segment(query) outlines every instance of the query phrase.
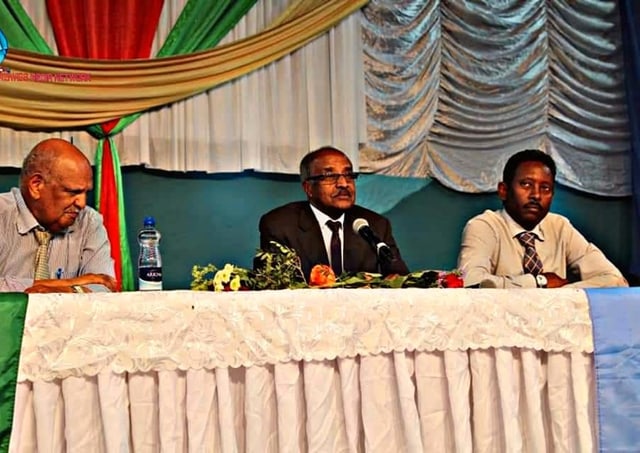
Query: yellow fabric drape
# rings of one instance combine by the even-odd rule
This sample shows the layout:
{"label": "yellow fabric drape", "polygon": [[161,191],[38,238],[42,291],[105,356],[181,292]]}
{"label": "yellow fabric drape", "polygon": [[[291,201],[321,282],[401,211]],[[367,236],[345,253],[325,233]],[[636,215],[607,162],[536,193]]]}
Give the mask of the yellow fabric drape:
{"label": "yellow fabric drape", "polygon": [[[10,49],[2,66],[11,69],[11,73],[0,73],[0,124],[20,129],[60,129],[90,125],[181,100],[248,73],[274,61],[300,48],[367,3],[367,0],[304,0],[299,7],[288,9],[286,17],[280,24],[254,36],[204,52],[174,57],[149,60],[102,61],[54,57]],[[35,73],[43,80],[33,80]]]}

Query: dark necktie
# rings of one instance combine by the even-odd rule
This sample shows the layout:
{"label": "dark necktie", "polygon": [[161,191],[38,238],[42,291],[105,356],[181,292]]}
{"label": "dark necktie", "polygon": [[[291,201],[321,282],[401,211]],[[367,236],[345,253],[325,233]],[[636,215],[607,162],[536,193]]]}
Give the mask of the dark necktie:
{"label": "dark necktie", "polygon": [[536,251],[535,242],[536,234],[529,232],[524,232],[518,235],[518,239],[525,248],[525,251],[523,259],[523,268],[524,272],[536,276],[542,272],[543,266],[542,262]]}
{"label": "dark necktie", "polygon": [[339,231],[341,227],[341,222],[328,220],[326,223],[328,227],[332,230],[332,234],[330,244],[330,255],[331,266],[336,276],[342,275],[342,263],[341,242],[339,234]]}
{"label": "dark necktie", "polygon": [[34,277],[34,280],[49,279],[50,277],[48,262],[49,258],[48,254],[49,252],[49,243],[51,238],[51,234],[45,230],[35,229],[34,232],[39,245],[36,254]]}

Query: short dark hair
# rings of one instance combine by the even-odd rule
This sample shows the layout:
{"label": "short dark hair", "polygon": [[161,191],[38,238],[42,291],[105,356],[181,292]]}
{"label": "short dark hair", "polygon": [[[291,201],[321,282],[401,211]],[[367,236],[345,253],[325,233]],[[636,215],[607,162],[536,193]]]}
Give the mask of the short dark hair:
{"label": "short dark hair", "polygon": [[517,169],[522,163],[534,161],[539,162],[548,167],[552,174],[554,181],[556,176],[556,166],[552,157],[548,154],[542,151],[535,149],[526,149],[511,156],[508,160],[503,171],[502,181],[509,186],[513,181]]}
{"label": "short dark hair", "polygon": [[311,176],[311,167],[313,163],[317,158],[326,153],[339,153],[343,155],[350,161],[344,152],[336,148],[329,146],[324,146],[306,154],[303,158],[300,163],[300,178],[303,183]]}

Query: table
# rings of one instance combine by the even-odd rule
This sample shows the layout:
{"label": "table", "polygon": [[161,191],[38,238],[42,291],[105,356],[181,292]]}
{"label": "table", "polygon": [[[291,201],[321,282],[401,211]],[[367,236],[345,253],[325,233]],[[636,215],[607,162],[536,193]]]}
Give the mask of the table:
{"label": "table", "polygon": [[596,451],[598,446],[593,363],[593,337],[587,297],[582,290],[412,289],[338,289],[216,293],[181,291],[109,294],[59,294],[30,296],[23,340],[10,451],[122,451],[266,452],[323,451],[383,452]]}

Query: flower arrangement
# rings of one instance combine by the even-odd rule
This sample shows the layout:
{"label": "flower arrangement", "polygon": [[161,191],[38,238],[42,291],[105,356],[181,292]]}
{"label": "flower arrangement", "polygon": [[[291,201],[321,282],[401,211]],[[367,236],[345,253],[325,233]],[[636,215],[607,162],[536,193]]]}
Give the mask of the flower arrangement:
{"label": "flower arrangement", "polygon": [[410,287],[427,288],[459,288],[464,286],[464,282],[460,271],[456,270],[447,272],[443,271],[420,271],[404,275],[393,274],[385,276],[377,273],[361,272],[350,274],[346,273],[336,278],[331,267],[327,265],[316,265],[311,270],[309,286],[314,287],[341,287],[348,288],[369,287],[374,288],[406,288]]}
{"label": "flower arrangement", "polygon": [[230,264],[226,264],[223,269],[218,269],[214,264],[209,264],[203,267],[194,266],[192,270],[191,290],[214,291],[230,291],[247,290],[251,288],[250,276],[250,272],[246,269]]}
{"label": "flower arrangement", "polygon": [[295,251],[272,240],[267,250],[258,250],[254,261],[256,270],[250,270],[227,263],[221,270],[212,264],[201,266],[195,265],[192,269],[191,290],[226,291],[277,289],[318,288],[407,288],[411,287],[424,288],[459,288],[465,286],[460,270],[446,271],[419,271],[404,275],[393,274],[386,276],[370,272],[344,273],[337,277],[330,266],[321,264],[316,265],[312,268],[308,283],[305,279],[299,258]]}
{"label": "flower arrangement", "polygon": [[193,290],[234,291],[246,289],[255,290],[282,289],[291,289],[308,287],[304,277],[299,257],[295,251],[272,240],[268,249],[264,250],[258,250],[254,261],[256,265],[254,270],[245,269],[231,264],[226,264],[221,270],[211,263],[205,266],[193,265],[191,288]]}

